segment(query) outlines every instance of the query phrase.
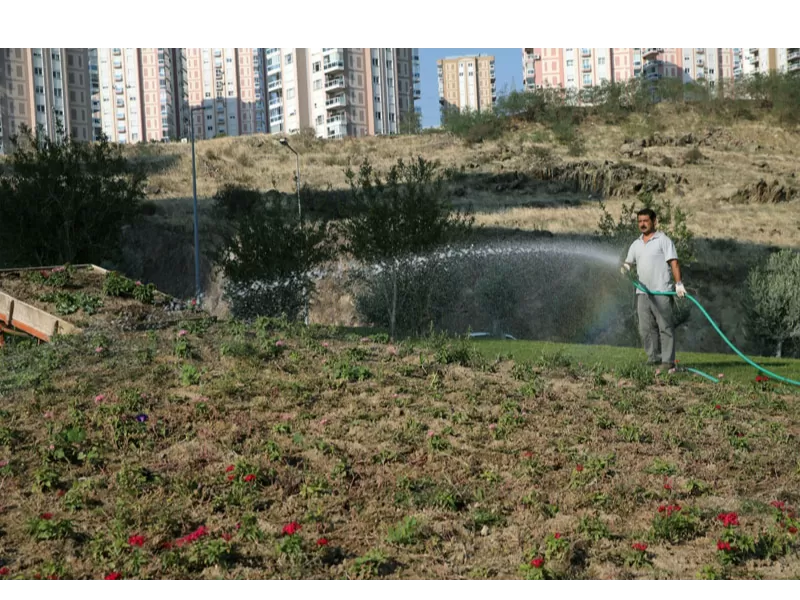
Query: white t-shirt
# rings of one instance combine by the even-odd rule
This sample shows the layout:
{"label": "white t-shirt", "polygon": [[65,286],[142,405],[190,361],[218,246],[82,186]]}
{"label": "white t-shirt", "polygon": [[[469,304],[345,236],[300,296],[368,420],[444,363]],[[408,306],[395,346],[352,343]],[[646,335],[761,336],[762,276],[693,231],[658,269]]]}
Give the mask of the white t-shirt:
{"label": "white t-shirt", "polygon": [[[625,263],[636,264],[640,282],[651,291],[672,291],[671,278],[671,272],[668,261],[678,259],[676,248],[671,239],[661,231],[656,231],[650,239],[645,243],[642,235],[630,245]],[[645,294],[637,288],[637,294]]]}

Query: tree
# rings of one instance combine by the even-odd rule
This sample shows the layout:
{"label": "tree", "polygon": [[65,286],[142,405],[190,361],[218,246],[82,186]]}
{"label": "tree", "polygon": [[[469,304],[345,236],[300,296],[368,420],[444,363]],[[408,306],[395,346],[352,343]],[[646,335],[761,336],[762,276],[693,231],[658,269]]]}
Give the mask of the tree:
{"label": "tree", "polygon": [[105,138],[92,144],[70,140],[60,130],[54,139],[47,138],[40,129],[35,135],[27,128],[12,139],[14,150],[7,162],[6,172],[0,179],[0,213],[2,217],[2,234],[0,238],[0,263],[8,267],[17,267],[72,263],[100,263],[106,260],[115,261],[119,258],[122,226],[132,222],[139,212],[141,202],[144,198],[144,175],[121,156],[119,149],[110,145]]}
{"label": "tree", "polygon": [[366,158],[362,164],[357,175],[349,168],[346,173],[352,196],[352,213],[339,226],[345,249],[356,259],[383,274],[372,279],[372,285],[383,296],[391,337],[395,338],[396,331],[398,300],[410,294],[410,286],[424,285],[418,281],[411,280],[407,286],[399,284],[401,273],[424,258],[429,266],[436,258],[431,251],[464,235],[471,229],[474,219],[464,214],[453,212],[443,178],[438,172],[439,164],[419,158],[406,164],[401,158],[390,169],[384,180],[375,172]]}
{"label": "tree", "polygon": [[219,233],[221,240],[214,253],[216,264],[226,278],[225,293],[230,301],[233,314],[241,319],[259,316],[286,317],[293,320],[298,319],[316,289],[312,271],[331,256],[328,229],[326,223],[305,221],[298,218],[295,197],[286,198],[274,190],[263,195],[260,191],[234,186],[225,186],[214,196],[214,210],[219,222]]}
{"label": "tree", "polygon": [[400,119],[399,130],[401,134],[419,134],[422,129],[422,115],[414,110],[410,110],[405,112]]}
{"label": "tree", "polygon": [[773,346],[776,358],[782,356],[785,342],[800,339],[800,252],[785,249],[771,255],[764,264],[753,268],[748,275],[746,292],[744,302],[749,332],[753,337]]}

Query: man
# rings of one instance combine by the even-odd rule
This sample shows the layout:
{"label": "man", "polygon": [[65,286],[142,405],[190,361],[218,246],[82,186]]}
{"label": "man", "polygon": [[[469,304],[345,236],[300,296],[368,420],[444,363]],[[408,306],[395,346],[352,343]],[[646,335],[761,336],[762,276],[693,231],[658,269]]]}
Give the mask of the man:
{"label": "man", "polygon": [[[637,223],[642,234],[630,247],[620,272],[627,274],[633,264],[637,265],[639,279],[646,288],[652,291],[671,291],[670,272],[675,282],[675,292],[679,298],[683,298],[686,292],[681,280],[681,274],[675,245],[665,233],[656,230],[657,215],[652,209],[646,208],[637,212]],[[675,358],[674,329],[672,314],[672,296],[647,294],[637,289],[637,312],[639,323],[639,330],[648,358],[648,364],[655,365],[661,364],[657,374],[663,371],[675,373]]]}

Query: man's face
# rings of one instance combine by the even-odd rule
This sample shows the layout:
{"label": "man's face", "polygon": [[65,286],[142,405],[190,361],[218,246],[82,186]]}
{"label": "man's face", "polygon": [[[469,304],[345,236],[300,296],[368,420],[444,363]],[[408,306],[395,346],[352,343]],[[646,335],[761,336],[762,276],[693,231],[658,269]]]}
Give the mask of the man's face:
{"label": "man's face", "polygon": [[647,215],[638,215],[638,226],[640,230],[644,235],[648,235],[654,232],[654,223],[652,219]]}

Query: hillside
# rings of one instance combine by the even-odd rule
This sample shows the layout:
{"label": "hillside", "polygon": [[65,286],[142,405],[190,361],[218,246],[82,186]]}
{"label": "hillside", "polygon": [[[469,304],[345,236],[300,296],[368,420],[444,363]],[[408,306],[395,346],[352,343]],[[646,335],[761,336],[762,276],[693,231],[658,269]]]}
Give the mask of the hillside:
{"label": "hillside", "polygon": [[[439,161],[450,176],[456,206],[473,208],[483,244],[501,240],[531,245],[544,237],[577,242],[594,236],[601,214],[599,204],[602,199],[614,215],[636,199],[637,191],[651,191],[659,202],[669,201],[689,213],[688,225],[697,240],[697,264],[686,272],[687,283],[738,346],[749,348],[740,301],[746,273],[776,247],[800,247],[800,197],[796,163],[800,133],[771,123],[767,118],[731,121],[663,105],[647,118],[633,114],[620,126],[590,120],[577,127],[585,146],[581,156],[571,156],[569,146],[560,144],[546,126],[519,122],[498,140],[469,144],[450,134],[435,132],[409,136],[323,141],[297,135],[290,141],[299,152],[305,211],[335,217],[337,201],[348,194],[344,171],[367,158],[378,170],[385,170],[398,159],[419,156]],[[126,272],[175,295],[187,297],[193,290],[191,156],[188,143],[126,147],[126,152],[150,172],[148,190],[154,214],[128,234]],[[198,191],[201,215],[201,248],[209,248],[216,224],[209,216],[210,196],[228,182],[294,194],[295,157],[268,135],[198,142]],[[319,282],[320,293],[312,304],[311,321],[330,324],[360,325],[354,303],[340,272]],[[703,325],[683,331],[686,348],[698,351],[725,351],[718,338]],[[202,264],[209,308],[218,316],[226,314],[218,280],[212,274],[212,265],[205,257]],[[454,331],[483,330],[491,325],[484,314],[474,314],[453,325]],[[546,340],[611,342],[610,338],[580,339],[556,332]],[[520,323],[531,322],[533,308],[517,317]],[[511,329],[518,334],[526,328],[518,325]]]}
{"label": "hillside", "polygon": [[[387,345],[385,337],[316,326],[306,329],[264,320],[252,325],[195,321],[157,332],[115,332],[102,328],[40,346],[8,345],[4,350],[0,386],[0,578],[595,578],[795,578],[800,575],[796,513],[800,416],[794,394],[769,382],[707,384],[683,375],[658,379],[634,362],[608,367],[571,358],[570,351],[535,353],[532,359],[482,358],[474,347],[444,338]],[[506,352],[524,349],[524,344],[508,344]]]}

